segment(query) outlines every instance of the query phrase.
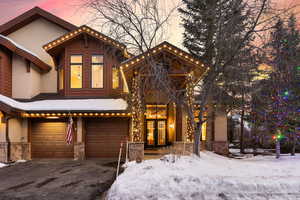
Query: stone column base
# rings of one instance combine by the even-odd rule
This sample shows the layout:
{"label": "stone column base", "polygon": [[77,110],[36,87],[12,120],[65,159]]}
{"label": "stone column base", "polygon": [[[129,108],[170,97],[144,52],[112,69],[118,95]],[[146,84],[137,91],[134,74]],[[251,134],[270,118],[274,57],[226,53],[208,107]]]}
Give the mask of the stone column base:
{"label": "stone column base", "polygon": [[[177,154],[186,155],[190,155],[194,153],[194,143],[190,142],[185,142],[187,143],[181,142],[174,142],[173,146],[174,150],[174,153]],[[198,148],[202,150],[201,146],[202,144],[201,142],[200,148]]]}
{"label": "stone column base", "polygon": [[0,162],[7,163],[8,161],[7,155],[8,145],[6,142],[1,142],[0,145]]}
{"label": "stone column base", "polygon": [[211,151],[213,151],[213,142],[211,141],[207,141],[209,140],[205,141],[205,146],[206,150]]}
{"label": "stone column base", "polygon": [[30,150],[30,143],[16,142],[14,142],[10,143],[10,159],[9,161],[7,157],[8,143],[4,142],[2,143],[0,143],[0,162],[5,162],[21,160],[29,160],[31,159]]}
{"label": "stone column base", "polygon": [[16,142],[12,142],[11,145],[10,150],[11,148],[10,157],[11,161],[24,160],[29,160],[31,159],[30,150],[30,143]]}
{"label": "stone column base", "polygon": [[74,145],[74,159],[77,160],[85,160],[85,144],[83,143],[77,143],[75,144]]}
{"label": "stone column base", "polygon": [[130,161],[134,161],[134,160],[138,162],[141,162],[144,158],[144,142],[128,142],[128,160]]}
{"label": "stone column base", "polygon": [[213,151],[218,154],[228,156],[229,152],[229,147],[228,147],[229,145],[227,141],[214,141],[213,144]]}

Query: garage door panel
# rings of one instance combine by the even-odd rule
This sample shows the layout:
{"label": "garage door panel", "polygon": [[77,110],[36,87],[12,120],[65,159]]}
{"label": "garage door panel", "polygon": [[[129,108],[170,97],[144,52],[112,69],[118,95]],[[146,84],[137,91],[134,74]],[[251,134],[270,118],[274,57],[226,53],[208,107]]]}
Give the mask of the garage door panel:
{"label": "garage door panel", "polygon": [[121,141],[125,141],[125,140],[128,135],[128,123],[129,123],[128,119],[108,118],[110,119],[90,119],[86,121],[86,153],[87,157],[93,158],[98,157],[107,158],[118,157],[120,145]]}
{"label": "garage door panel", "polygon": [[32,122],[31,132],[31,148],[33,158],[73,158],[74,150],[73,145],[66,144],[65,140],[66,128],[67,124],[64,122],[45,122],[38,121],[40,122]]}

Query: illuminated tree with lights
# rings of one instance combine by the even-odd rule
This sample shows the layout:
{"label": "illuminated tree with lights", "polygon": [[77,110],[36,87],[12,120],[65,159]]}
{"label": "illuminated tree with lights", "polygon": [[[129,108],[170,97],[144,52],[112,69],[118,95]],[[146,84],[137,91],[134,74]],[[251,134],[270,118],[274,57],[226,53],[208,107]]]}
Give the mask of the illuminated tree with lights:
{"label": "illuminated tree with lights", "polygon": [[280,18],[274,27],[274,31],[271,34],[270,40],[266,46],[269,50],[270,60],[269,64],[273,67],[273,71],[267,85],[269,89],[268,93],[265,96],[265,101],[268,102],[263,113],[268,121],[273,127],[274,137],[272,138],[276,141],[277,151],[277,158],[280,150],[280,140],[286,138],[292,141],[292,147],[291,154],[294,156],[297,139],[297,127],[299,126],[300,90],[300,81],[299,77],[300,69],[299,65],[300,57],[300,34],[296,27],[296,20],[293,14],[289,19],[287,25]]}

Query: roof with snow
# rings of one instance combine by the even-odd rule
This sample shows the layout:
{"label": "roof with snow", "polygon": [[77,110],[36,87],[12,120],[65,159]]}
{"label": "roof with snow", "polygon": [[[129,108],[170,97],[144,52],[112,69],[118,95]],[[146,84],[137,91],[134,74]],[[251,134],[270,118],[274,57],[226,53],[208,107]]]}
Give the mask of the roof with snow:
{"label": "roof with snow", "polygon": [[194,56],[175,46],[166,41],[165,41],[160,44],[147,51],[144,53],[131,58],[121,63],[120,66],[124,71],[125,73],[132,70],[136,67],[140,66],[142,63],[147,62],[147,57],[151,56],[155,56],[159,55],[164,52],[168,53],[173,56],[181,60],[185,63],[186,63],[201,72],[198,74],[203,74],[204,70],[205,72],[209,67],[204,64],[204,62],[194,57]]}
{"label": "roof with snow", "polygon": [[0,34],[5,35],[7,35],[25,26],[35,20],[39,18],[42,18],[57,25],[62,28],[68,31],[74,30],[78,27],[74,25],[42,9],[38,7],[35,7],[9,21],[4,24],[0,25]]}
{"label": "roof with snow", "polygon": [[108,36],[101,33],[85,25],[82,26],[70,32],[65,34],[54,40],[44,45],[43,47],[49,54],[50,52],[58,47],[63,46],[67,42],[76,38],[83,34],[88,35],[108,45],[110,45],[122,52],[123,56],[127,58],[128,58],[134,55],[132,55],[127,52],[125,44],[119,42],[113,39]]}
{"label": "roof with snow", "polygon": [[7,37],[0,34],[0,45],[4,46],[5,47],[14,53],[26,59],[37,66],[41,71],[49,71],[51,68],[48,64],[44,63],[37,55],[24,47],[20,45],[11,39]]}
{"label": "roof with snow", "polygon": [[10,107],[10,108],[21,111],[29,111],[27,112],[34,111],[75,111],[125,111],[127,108],[127,102],[123,99],[74,99],[52,100],[42,100],[30,102],[23,102],[17,101],[13,99],[0,94],[0,103]]}

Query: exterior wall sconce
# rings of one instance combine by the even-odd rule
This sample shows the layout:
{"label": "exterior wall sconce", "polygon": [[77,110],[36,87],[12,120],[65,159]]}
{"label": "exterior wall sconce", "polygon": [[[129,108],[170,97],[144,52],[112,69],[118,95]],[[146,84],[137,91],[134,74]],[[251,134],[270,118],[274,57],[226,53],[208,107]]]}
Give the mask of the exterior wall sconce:
{"label": "exterior wall sconce", "polygon": [[4,116],[2,112],[0,110],[0,124],[3,123],[5,123]]}

